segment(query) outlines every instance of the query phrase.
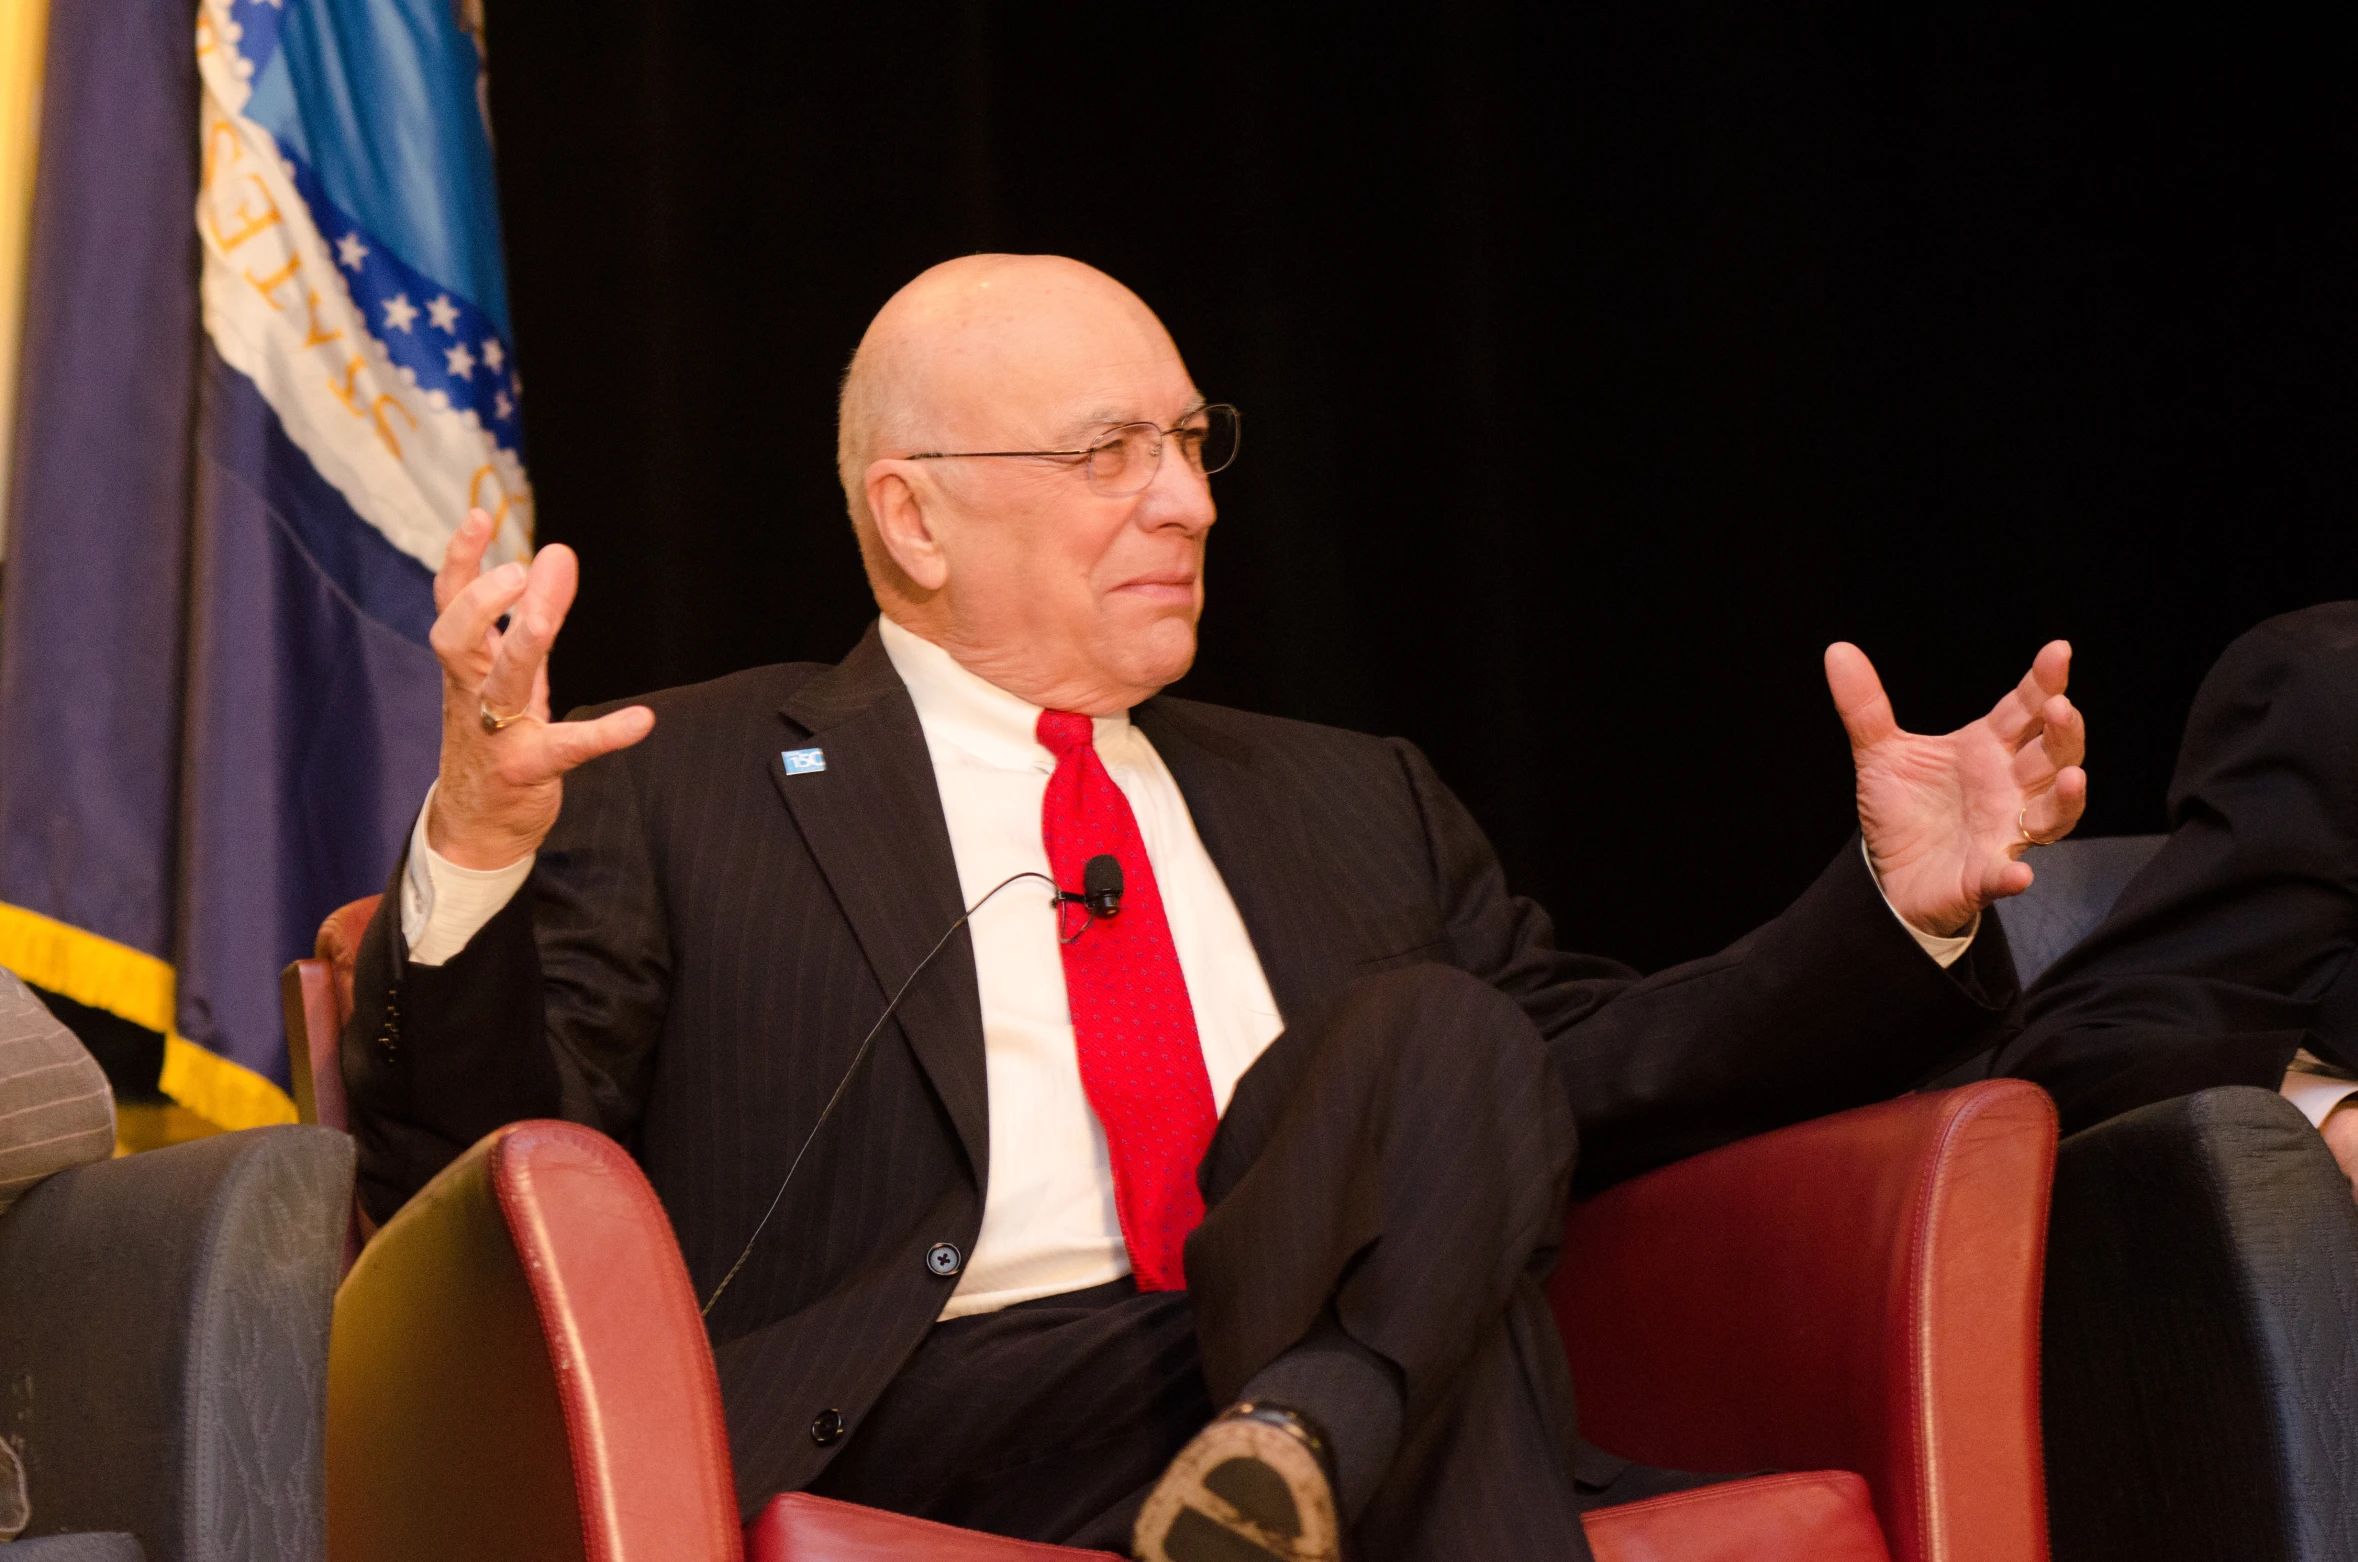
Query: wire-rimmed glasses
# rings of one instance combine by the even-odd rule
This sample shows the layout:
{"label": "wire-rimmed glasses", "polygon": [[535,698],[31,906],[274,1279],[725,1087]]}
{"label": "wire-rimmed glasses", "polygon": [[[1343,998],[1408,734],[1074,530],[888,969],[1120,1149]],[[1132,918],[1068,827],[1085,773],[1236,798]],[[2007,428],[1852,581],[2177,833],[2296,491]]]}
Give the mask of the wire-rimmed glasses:
{"label": "wire-rimmed glasses", "polygon": [[1082,468],[1092,490],[1108,497],[1125,497],[1140,493],[1152,484],[1160,469],[1166,442],[1177,444],[1194,472],[1208,477],[1233,463],[1240,444],[1240,412],[1230,404],[1207,404],[1187,414],[1168,429],[1149,421],[1130,422],[1107,429],[1084,448],[1024,451],[922,452],[906,457],[911,460],[991,458],[1057,461]]}

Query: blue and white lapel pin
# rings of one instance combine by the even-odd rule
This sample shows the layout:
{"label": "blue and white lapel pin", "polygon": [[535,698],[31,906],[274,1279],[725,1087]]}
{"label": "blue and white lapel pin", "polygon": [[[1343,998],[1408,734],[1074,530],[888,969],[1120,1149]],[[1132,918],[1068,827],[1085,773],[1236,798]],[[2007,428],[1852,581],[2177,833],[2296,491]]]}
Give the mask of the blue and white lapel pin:
{"label": "blue and white lapel pin", "polygon": [[788,776],[823,772],[827,767],[822,748],[812,747],[781,752],[781,757],[785,772]]}

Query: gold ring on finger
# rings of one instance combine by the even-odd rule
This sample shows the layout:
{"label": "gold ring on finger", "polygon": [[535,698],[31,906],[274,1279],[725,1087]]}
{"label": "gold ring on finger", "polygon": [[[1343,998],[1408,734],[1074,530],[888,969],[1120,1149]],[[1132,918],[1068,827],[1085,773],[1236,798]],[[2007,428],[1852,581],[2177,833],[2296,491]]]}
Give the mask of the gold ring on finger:
{"label": "gold ring on finger", "polygon": [[483,730],[488,734],[496,734],[508,726],[524,719],[529,715],[529,710],[521,710],[512,714],[503,715],[493,711],[484,700],[478,698],[479,720]]}
{"label": "gold ring on finger", "polygon": [[2051,841],[2040,837],[2031,832],[2027,824],[2027,803],[2018,812],[2018,828],[2024,844],[2035,847],[2049,845]]}

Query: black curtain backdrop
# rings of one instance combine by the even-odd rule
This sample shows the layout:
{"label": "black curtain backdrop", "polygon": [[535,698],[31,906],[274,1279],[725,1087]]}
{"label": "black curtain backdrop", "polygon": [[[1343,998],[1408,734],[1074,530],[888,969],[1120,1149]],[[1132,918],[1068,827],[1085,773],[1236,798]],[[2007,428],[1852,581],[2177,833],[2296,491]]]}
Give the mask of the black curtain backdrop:
{"label": "black curtain backdrop", "polygon": [[581,550],[586,582],[554,669],[560,704],[605,699],[773,660],[839,657],[871,616],[832,470],[833,389],[866,318],[919,268],[970,250],[1062,251],[1109,269],[1162,313],[1205,391],[1246,409],[1244,457],[1221,479],[1202,658],[1181,693],[1416,739],[1487,824],[1516,883],[1552,908],[1567,943],[1657,966],[1711,949],[1782,906],[1851,829],[1847,751],[1818,667],[1827,640],[1854,638],[1877,660],[1906,725],[1943,730],[1985,711],[2048,636],[2070,636],[2094,736],[2091,833],[2154,830],[2179,729],[2198,677],[2231,637],[2269,613],[2358,592],[2350,494],[2358,463],[2358,58],[2351,15],[1891,13],[1888,7],[1430,7],[684,6],[659,0],[494,1],[492,91],[541,535]]}

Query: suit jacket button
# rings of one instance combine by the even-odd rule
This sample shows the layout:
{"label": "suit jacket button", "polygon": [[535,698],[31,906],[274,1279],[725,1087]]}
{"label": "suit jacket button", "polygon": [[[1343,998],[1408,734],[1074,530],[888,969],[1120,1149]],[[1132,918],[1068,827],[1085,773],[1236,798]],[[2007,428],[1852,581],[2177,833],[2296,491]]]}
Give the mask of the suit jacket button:
{"label": "suit jacket button", "polygon": [[822,1447],[829,1446],[841,1440],[845,1432],[845,1420],[839,1409],[829,1408],[821,1411],[814,1418],[810,1427],[810,1436],[815,1444]]}
{"label": "suit jacket button", "polygon": [[935,1244],[928,1250],[925,1261],[929,1270],[937,1276],[948,1277],[958,1274],[963,1267],[963,1255],[956,1245],[944,1242]]}

